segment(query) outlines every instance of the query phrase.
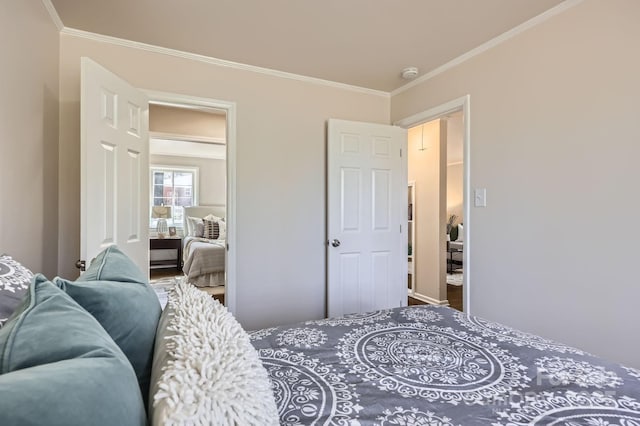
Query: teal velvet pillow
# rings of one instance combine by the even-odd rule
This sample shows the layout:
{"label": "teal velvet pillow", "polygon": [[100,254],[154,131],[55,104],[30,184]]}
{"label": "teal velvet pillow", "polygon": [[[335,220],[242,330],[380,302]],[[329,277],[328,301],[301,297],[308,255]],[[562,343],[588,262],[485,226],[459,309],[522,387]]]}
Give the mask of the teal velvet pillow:
{"label": "teal velvet pillow", "polygon": [[88,270],[74,282],[60,278],[54,278],[54,284],[66,292],[86,310],[95,317],[127,356],[136,373],[146,406],[151,372],[155,335],[162,308],[155,292],[148,283],[146,276],[129,257],[116,246],[112,245],[103,250],[94,260]]}
{"label": "teal velvet pillow", "polygon": [[123,353],[95,319],[67,295],[39,274],[34,279],[23,302],[0,331],[0,425],[36,425],[61,426],[110,425],[143,426],[146,422],[144,406],[134,371]]}
{"label": "teal velvet pillow", "polygon": [[148,393],[153,357],[153,352],[156,329],[161,313],[161,307],[156,293],[148,284],[108,281],[70,281],[60,278],[54,278],[54,284],[63,290],[88,312],[95,317],[128,358],[136,373],[142,394],[146,397]]}
{"label": "teal velvet pillow", "polygon": [[103,250],[91,263],[88,269],[82,274],[78,280],[85,281],[93,281],[100,280],[124,282],[148,283],[147,277],[129,257],[116,246],[112,245]]}

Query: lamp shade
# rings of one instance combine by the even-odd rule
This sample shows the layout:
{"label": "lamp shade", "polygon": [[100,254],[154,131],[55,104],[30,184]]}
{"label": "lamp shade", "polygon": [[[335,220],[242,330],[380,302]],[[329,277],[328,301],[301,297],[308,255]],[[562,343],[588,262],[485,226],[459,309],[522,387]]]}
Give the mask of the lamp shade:
{"label": "lamp shade", "polygon": [[164,219],[171,218],[171,206],[152,206],[152,212],[151,217],[155,219]]}

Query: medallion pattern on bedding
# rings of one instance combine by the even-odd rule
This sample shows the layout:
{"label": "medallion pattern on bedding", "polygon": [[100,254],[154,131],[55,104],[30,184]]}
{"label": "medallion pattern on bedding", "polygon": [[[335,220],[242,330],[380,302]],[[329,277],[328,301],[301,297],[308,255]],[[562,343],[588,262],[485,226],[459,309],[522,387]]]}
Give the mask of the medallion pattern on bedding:
{"label": "medallion pattern on bedding", "polygon": [[7,320],[16,309],[27,292],[30,282],[33,277],[33,273],[11,257],[3,253],[0,257],[0,327],[2,327]]}
{"label": "medallion pattern on bedding", "polygon": [[515,345],[529,347],[546,351],[555,351],[565,353],[585,354],[585,352],[541,337],[536,335],[524,332],[496,323],[485,320],[481,318],[468,316],[460,312],[455,312],[454,318],[462,326],[487,338],[493,338],[503,342],[509,342]]}
{"label": "medallion pattern on bedding", "polygon": [[250,336],[271,379],[282,424],[465,425],[583,424],[640,426],[640,374],[637,370],[611,363],[579,350],[498,324],[465,315],[446,307],[416,306],[320,320],[250,332]]}

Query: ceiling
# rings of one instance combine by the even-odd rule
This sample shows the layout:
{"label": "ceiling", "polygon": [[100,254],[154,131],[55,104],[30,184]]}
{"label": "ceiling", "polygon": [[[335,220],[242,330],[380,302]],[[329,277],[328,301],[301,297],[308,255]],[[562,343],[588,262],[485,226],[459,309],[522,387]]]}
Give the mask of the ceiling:
{"label": "ceiling", "polygon": [[423,75],[559,4],[562,0],[302,0],[82,0],[51,0],[65,27],[193,53],[224,60],[388,92],[408,83],[400,77],[402,68],[415,65]]}

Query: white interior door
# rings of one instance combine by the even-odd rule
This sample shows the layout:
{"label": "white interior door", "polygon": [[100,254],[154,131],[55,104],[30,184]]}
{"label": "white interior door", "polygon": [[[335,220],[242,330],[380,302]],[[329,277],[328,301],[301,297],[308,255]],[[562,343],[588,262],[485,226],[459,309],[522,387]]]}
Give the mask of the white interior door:
{"label": "white interior door", "polygon": [[110,245],[117,244],[144,272],[149,270],[149,250],[147,209],[149,204],[148,191],[148,98],[124,80],[90,59],[83,57],[81,61],[81,259],[89,263],[101,250]]}
{"label": "white interior door", "polygon": [[407,236],[406,232],[407,216],[407,183],[406,160],[401,153],[406,152],[407,131],[401,127],[330,119],[328,125],[328,312],[329,317],[407,305]]}

